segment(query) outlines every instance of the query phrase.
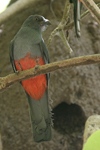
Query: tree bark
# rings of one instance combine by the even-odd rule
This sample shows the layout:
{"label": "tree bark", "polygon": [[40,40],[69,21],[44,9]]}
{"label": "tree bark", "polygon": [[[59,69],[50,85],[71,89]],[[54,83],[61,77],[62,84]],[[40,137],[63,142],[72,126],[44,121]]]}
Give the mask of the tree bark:
{"label": "tree bark", "polygon": [[100,24],[100,10],[98,6],[97,6],[93,0],[81,0],[81,2],[88,8],[86,9],[90,9],[89,10],[94,16],[98,23]]}
{"label": "tree bark", "polygon": [[36,68],[29,69],[24,71],[19,71],[21,72],[17,73],[10,74],[5,77],[1,77],[0,80],[0,92],[4,91],[5,90],[10,86],[17,82],[33,77],[44,74],[51,72],[56,71],[60,69],[64,70],[64,69],[77,66],[87,65],[91,64],[100,63],[100,54],[94,54],[96,55],[91,55],[79,57],[74,58],[65,60],[52,63],[40,66],[36,69]]}

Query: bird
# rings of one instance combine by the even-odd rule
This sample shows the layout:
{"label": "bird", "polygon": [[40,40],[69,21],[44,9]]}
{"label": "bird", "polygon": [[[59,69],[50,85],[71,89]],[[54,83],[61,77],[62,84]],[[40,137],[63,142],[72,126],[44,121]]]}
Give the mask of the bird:
{"label": "bird", "polygon": [[[10,59],[12,66],[14,72],[18,74],[18,72],[32,68],[37,68],[42,65],[44,65],[50,63],[50,59],[48,50],[44,41],[42,37],[42,32],[46,30],[49,25],[51,25],[50,21],[42,16],[40,15],[30,15],[24,22],[19,30],[15,36],[11,41],[9,47],[9,51]],[[42,75],[41,75],[28,79],[21,81],[21,85],[22,85],[24,89],[28,99],[29,108],[31,124],[32,128],[33,136],[34,141],[38,143],[51,140],[52,136],[51,125],[51,114],[49,106],[48,89],[49,81],[50,77],[50,73]]]}
{"label": "bird", "polygon": [[81,37],[80,36],[80,19],[81,9],[82,5],[81,0],[70,0],[70,3],[73,3],[74,7],[74,18],[75,30],[77,38]]}

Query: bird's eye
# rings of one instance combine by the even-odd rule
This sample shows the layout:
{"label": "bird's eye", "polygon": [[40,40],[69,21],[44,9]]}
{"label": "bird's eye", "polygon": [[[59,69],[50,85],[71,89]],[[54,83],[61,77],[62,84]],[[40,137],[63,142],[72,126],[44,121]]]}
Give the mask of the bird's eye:
{"label": "bird's eye", "polygon": [[38,17],[35,17],[35,20],[38,21],[39,20]]}

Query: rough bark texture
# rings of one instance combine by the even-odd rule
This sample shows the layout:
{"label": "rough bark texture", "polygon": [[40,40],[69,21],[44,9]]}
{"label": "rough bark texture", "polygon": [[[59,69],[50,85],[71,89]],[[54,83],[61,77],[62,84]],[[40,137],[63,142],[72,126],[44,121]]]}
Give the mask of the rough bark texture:
{"label": "rough bark texture", "polygon": [[82,0],[82,2],[89,10],[94,16],[98,23],[100,24],[100,10],[98,6],[97,6],[93,0]]}
{"label": "rough bark texture", "polygon": [[[50,74],[51,76],[49,92],[50,97],[53,101],[52,107],[54,113],[54,123],[53,136],[52,141],[40,144],[37,144],[33,141],[29,114],[28,105],[27,99],[24,91],[22,87],[19,83],[16,84],[6,91],[0,94],[0,130],[2,137],[3,150],[24,150],[72,150],[82,150],[82,142],[84,126],[87,117],[94,114],[100,114],[100,110],[99,106],[100,102],[100,86],[99,82],[100,78],[100,64],[93,65],[83,66],[72,68],[62,71],[61,70]],[[8,74],[13,72],[12,69],[9,58],[8,49],[10,41],[18,31],[20,27],[23,22],[29,15],[34,14],[41,14],[46,18],[50,19],[52,23],[51,27],[47,29],[43,36],[46,43],[51,31],[58,25],[63,13],[65,1],[59,0],[58,1],[54,0],[52,4],[53,9],[58,19],[55,19],[50,9],[50,1],[44,0],[38,0],[36,3],[36,7],[31,7],[26,9],[19,13],[0,27],[0,76],[4,76]],[[79,39],[76,38],[74,29],[69,32],[69,42],[74,52],[70,55],[63,44],[60,38],[56,35],[49,47],[49,50],[51,61],[52,62],[63,60],[68,58],[72,58],[77,56],[81,56],[94,54],[98,54],[100,51],[99,49],[100,45],[100,27],[91,15],[88,15],[81,23],[81,38]]]}
{"label": "rough bark texture", "polygon": [[8,75],[4,77],[0,77],[0,92],[2,92],[8,89],[8,87],[9,87],[14,84],[23,80],[40,75],[49,73],[54,72],[60,70],[64,70],[68,68],[87,65],[93,64],[100,63],[100,54],[96,54],[94,55],[90,55],[78,57],[73,58],[60,61],[55,62],[40,66],[36,69],[34,68],[30,68],[32,69],[22,71],[17,73],[13,73]]}

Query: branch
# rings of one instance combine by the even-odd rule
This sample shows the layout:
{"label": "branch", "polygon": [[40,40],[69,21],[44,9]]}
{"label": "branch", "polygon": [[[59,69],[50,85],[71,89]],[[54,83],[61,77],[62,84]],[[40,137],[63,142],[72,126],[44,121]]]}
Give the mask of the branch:
{"label": "branch", "polygon": [[[64,30],[66,31],[73,28],[74,24],[74,21],[71,22],[64,26]],[[86,11],[82,14],[80,18],[83,19],[89,12],[89,10]],[[98,3],[97,6],[100,6],[100,3]]]}
{"label": "branch", "polygon": [[89,10],[94,16],[98,23],[100,24],[100,10],[98,6],[97,6],[93,0],[81,0],[81,2],[88,8],[86,9],[90,9]]}
{"label": "branch", "polygon": [[[60,25],[61,23],[58,25],[58,27],[55,28],[52,32],[48,40],[48,42],[47,42],[47,46],[49,46],[50,43],[55,35],[58,33],[61,32],[62,28],[64,31],[68,31],[69,29],[72,29],[74,25],[74,21],[71,22],[67,24],[63,24],[63,26]],[[84,18],[89,13],[89,10],[88,10],[81,15],[81,19]],[[71,48],[67,49],[70,50],[70,52],[72,52]],[[100,6],[100,3],[97,4],[97,6]],[[95,0],[96,2],[100,2],[100,0],[97,1]],[[65,14],[65,11],[64,11],[64,14],[63,15]],[[65,10],[66,10],[66,7],[65,7]],[[65,38],[64,36],[63,38]],[[66,41],[64,43],[66,43]],[[67,15],[68,15],[68,12]],[[82,1],[82,0],[81,0]],[[96,5],[96,4],[95,4]],[[59,26],[60,25],[60,26]],[[62,33],[63,34],[63,33]]]}
{"label": "branch", "polygon": [[0,14],[0,25],[5,22],[5,21],[9,19],[17,13],[23,10],[28,6],[32,6],[30,5],[36,0],[19,0],[17,1],[10,6],[3,12]]}
{"label": "branch", "polygon": [[[21,11],[25,9],[26,8],[28,7],[26,6],[30,7],[32,3],[33,5],[33,3],[38,1],[35,0],[19,0],[17,1],[10,6],[3,12],[0,14],[0,26],[2,24],[16,14]],[[100,2],[100,0],[94,0],[94,2]],[[80,0],[84,3],[86,1],[84,0]],[[91,0],[87,0],[89,1]]]}
{"label": "branch", "polygon": [[34,69],[34,68],[23,71],[20,71],[17,75],[17,73],[10,74],[4,77],[1,77],[0,80],[0,92],[4,91],[5,90],[9,87],[15,83],[23,80],[28,79],[32,77],[38,76],[39,75],[44,74],[55,71],[59,70],[63,70],[67,68],[78,66],[87,65],[91,64],[100,63],[100,54],[94,54],[96,55],[91,55],[79,57],[74,58],[65,60],[52,63],[44,65],[38,67],[38,69]]}
{"label": "branch", "polygon": [[65,36],[63,31],[64,27],[67,23],[69,18],[70,7],[70,3],[69,0],[66,0],[65,8],[64,11],[62,19],[58,26],[54,29],[49,38],[47,44],[48,47],[51,41],[55,35],[56,34],[58,34],[61,38],[64,44],[68,50],[70,54],[72,51],[72,50]]}

